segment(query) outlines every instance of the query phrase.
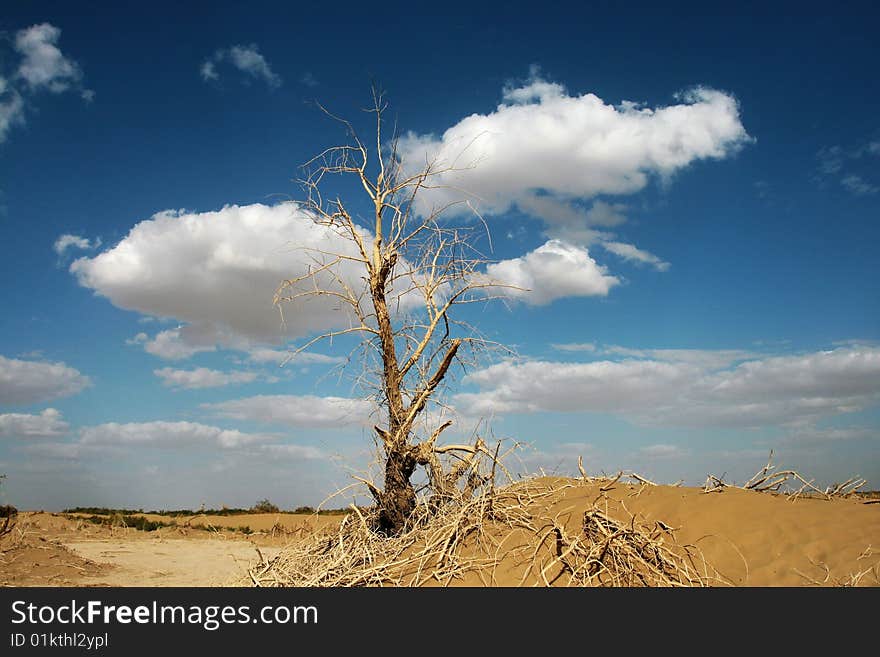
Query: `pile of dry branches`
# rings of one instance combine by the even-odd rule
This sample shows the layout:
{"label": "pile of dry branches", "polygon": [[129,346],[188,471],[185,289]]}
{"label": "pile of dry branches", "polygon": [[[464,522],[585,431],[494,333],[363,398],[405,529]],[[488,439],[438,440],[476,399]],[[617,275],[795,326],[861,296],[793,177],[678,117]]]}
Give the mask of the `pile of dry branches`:
{"label": "pile of dry branches", "polygon": [[12,532],[15,525],[15,520],[17,516],[17,510],[14,506],[5,505],[0,507],[0,538]]}
{"label": "pile of dry branches", "polygon": [[[626,522],[613,518],[608,509],[609,501],[602,490],[611,478],[556,479],[544,477],[519,481],[497,490],[490,485],[470,494],[449,499],[437,509],[422,504],[407,531],[387,538],[372,530],[370,519],[355,509],[336,530],[291,544],[276,558],[251,569],[248,584],[259,586],[412,586],[460,584],[478,586],[502,584],[572,586],[704,586],[717,578],[693,546],[677,546],[671,528],[661,523],[644,524],[630,515]],[[567,489],[589,485],[596,494],[595,502],[579,519],[552,510]]]}
{"label": "pile of dry branches", "polygon": [[[867,482],[864,478],[853,477],[842,483],[836,483],[823,489],[816,487],[813,480],[807,480],[799,473],[793,470],[778,470],[772,462],[774,453],[771,449],[767,464],[744,484],[739,486],[725,482],[722,477],[709,474],[703,488],[705,493],[720,492],[730,487],[759,492],[767,492],[784,495],[790,500],[794,500],[803,495],[811,496],[826,500],[849,497],[858,492]],[[793,482],[796,487],[792,487]]]}

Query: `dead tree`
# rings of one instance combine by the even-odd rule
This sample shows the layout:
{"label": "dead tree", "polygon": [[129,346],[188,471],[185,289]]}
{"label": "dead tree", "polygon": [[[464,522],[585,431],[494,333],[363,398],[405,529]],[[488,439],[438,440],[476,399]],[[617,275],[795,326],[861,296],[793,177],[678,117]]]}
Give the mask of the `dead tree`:
{"label": "dead tree", "polygon": [[[8,505],[0,505],[0,537],[12,532],[15,525],[15,519],[18,512],[14,506]],[[0,484],[6,478],[5,474],[0,475]]]}
{"label": "dead tree", "polygon": [[[415,172],[399,159],[396,135],[383,144],[383,98],[374,92],[375,140],[368,149],[350,122],[326,113],[344,126],[350,142],[327,149],[304,165],[305,177],[301,181],[306,197],[298,205],[315,223],[332,229],[349,249],[310,249],[314,264],[306,274],[284,281],[276,292],[275,303],[283,313],[284,304],[315,297],[332,297],[349,317],[349,326],[311,338],[294,355],[318,342],[349,334],[359,334],[359,360],[367,365],[359,379],[380,408],[380,423],[374,428],[384,455],[384,482],[382,489],[363,479],[376,501],[375,529],[389,535],[402,531],[417,505],[412,478],[417,466],[424,466],[435,501],[451,493],[459,479],[467,475],[478,454],[492,455],[479,438],[472,444],[438,446],[438,438],[453,422],[437,420],[435,426],[422,429],[429,404],[438,404],[438,393],[455,364],[465,365],[485,350],[502,347],[482,337],[475,328],[453,315],[457,306],[498,298],[500,285],[482,273],[486,259],[476,248],[477,227],[486,227],[479,217],[466,227],[452,228],[442,221],[454,202],[420,212],[419,195],[441,185],[440,176],[456,169],[429,160]],[[363,216],[355,211],[359,204],[345,202],[337,195],[327,198],[323,191],[330,175],[353,178],[366,196],[362,198]],[[340,270],[354,266],[363,277],[355,283]]]}

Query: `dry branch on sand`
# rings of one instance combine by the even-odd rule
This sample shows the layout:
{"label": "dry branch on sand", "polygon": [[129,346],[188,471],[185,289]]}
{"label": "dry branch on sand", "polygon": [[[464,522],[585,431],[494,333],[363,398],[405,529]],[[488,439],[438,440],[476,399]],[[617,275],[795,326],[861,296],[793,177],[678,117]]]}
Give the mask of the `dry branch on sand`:
{"label": "dry branch on sand", "polygon": [[[838,498],[850,496],[857,492],[867,483],[865,479],[857,477],[853,477],[842,483],[836,483],[822,490],[816,487],[813,480],[808,481],[799,473],[793,470],[778,470],[772,462],[773,458],[773,452],[771,449],[767,464],[744,484],[739,486],[725,482],[722,477],[709,474],[703,488],[704,493],[722,492],[725,488],[737,488],[759,492],[768,492],[785,495],[792,501],[805,494],[828,500]],[[794,482],[801,485],[796,489],[786,485]]]}
{"label": "dry branch on sand", "polygon": [[[474,492],[447,498],[441,507],[433,509],[423,502],[405,532],[389,538],[372,531],[370,519],[356,509],[336,529],[290,545],[274,559],[251,569],[246,586],[403,586],[448,585],[454,582],[478,586],[495,586],[502,571],[507,579],[516,574],[521,585],[588,586],[705,586],[720,579],[694,546],[676,544],[672,529],[661,522],[645,523],[630,514],[627,522],[614,518],[608,509],[609,500],[601,490],[611,479],[583,477],[579,480],[542,477],[518,481],[499,489],[484,485]],[[567,517],[565,511],[551,511],[567,489],[588,485],[598,496],[580,518]]]}
{"label": "dry branch on sand", "polygon": [[8,505],[4,506],[0,506],[0,538],[12,532],[15,526],[15,520],[17,516],[17,508]]}

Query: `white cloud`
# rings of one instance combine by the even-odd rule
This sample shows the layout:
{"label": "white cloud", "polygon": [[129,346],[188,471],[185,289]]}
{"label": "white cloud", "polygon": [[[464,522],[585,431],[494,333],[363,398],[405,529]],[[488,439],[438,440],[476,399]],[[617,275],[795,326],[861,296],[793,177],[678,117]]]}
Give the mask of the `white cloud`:
{"label": "white cloud", "polygon": [[[871,195],[880,192],[880,186],[866,180],[862,174],[852,172],[854,167],[864,166],[861,162],[864,158],[880,154],[880,142],[873,141],[856,147],[846,148],[836,145],[825,147],[819,150],[816,156],[819,162],[816,179],[821,183],[830,179],[837,179],[845,190],[855,195]],[[867,171],[874,170],[870,166]]]}
{"label": "white cloud", "polygon": [[220,78],[215,66],[223,62],[227,62],[243,73],[255,79],[261,79],[271,87],[275,88],[280,86],[282,82],[281,78],[273,72],[269,64],[263,55],[259,53],[256,43],[248,45],[235,45],[226,49],[218,49],[211,57],[204,61],[200,69],[201,76],[205,80],[216,80]]}
{"label": "white cloud", "polygon": [[664,459],[680,457],[684,456],[687,452],[679,447],[674,445],[666,444],[656,444],[639,448],[640,455],[654,459]]}
{"label": "white cloud", "polygon": [[62,255],[67,249],[73,247],[79,249],[89,249],[98,248],[101,244],[101,240],[97,239],[93,242],[86,238],[70,234],[63,234],[53,243],[53,249],[58,255]]}
{"label": "white cloud", "polygon": [[[551,223],[559,223],[560,217],[544,216],[536,204],[563,203],[605,195],[631,194],[644,188],[654,175],[666,179],[697,160],[725,158],[751,139],[740,122],[738,104],[731,95],[701,86],[678,96],[679,104],[652,109],[629,103],[613,106],[592,94],[569,96],[561,85],[546,82],[534,75],[524,87],[505,89],[504,102],[489,114],[472,114],[446,130],[441,136],[408,134],[401,140],[400,151],[407,166],[418,167],[427,160],[436,162],[439,167],[454,166],[462,170],[442,174],[438,182],[446,186],[422,197],[424,208],[450,201],[459,190],[466,190],[484,213],[501,214],[516,206]],[[620,209],[598,207],[592,215],[593,225],[607,225],[620,217]],[[581,221],[579,212],[573,214],[570,221]]]}
{"label": "white cloud", "polygon": [[145,352],[166,360],[179,360],[188,358],[197,353],[215,351],[216,347],[212,344],[205,344],[195,330],[190,332],[192,336],[191,340],[186,339],[188,327],[181,327],[176,329],[172,329],[159,332],[152,339],[142,339],[147,337],[145,333],[139,333],[131,342],[143,342]]}
{"label": "white cloud", "polygon": [[49,459],[76,460],[88,455],[94,458],[101,455],[97,449],[84,446],[79,443],[63,442],[42,442],[27,445],[24,449],[28,453],[41,459]]}
{"label": "white cloud", "polygon": [[150,339],[146,332],[140,332],[131,338],[125,340],[125,345],[138,345],[146,343]]}
{"label": "white cloud", "polygon": [[211,60],[207,60],[201,65],[200,71],[202,78],[207,81],[210,80],[215,80],[219,79],[219,75],[216,71],[215,63]]}
{"label": "white cloud", "polygon": [[571,363],[536,361],[520,363],[504,362],[468,375],[464,381],[482,389],[477,393],[462,393],[452,398],[456,407],[470,415],[487,415],[491,413],[524,413],[545,411],[614,413],[638,424],[676,426],[760,426],[812,422],[823,417],[860,410],[880,404],[880,348],[854,347],[794,356],[770,357],[747,361],[731,369],[716,370],[725,357],[714,359],[704,357],[664,362],[657,360],[636,360]]}
{"label": "white cloud", "polygon": [[166,367],[161,369],[154,370],[154,374],[162,379],[165,386],[177,388],[196,389],[225,386],[235,384],[253,382],[257,377],[257,373],[242,371],[225,372],[204,368],[198,368],[191,370],[181,370]]}
{"label": "white cloud", "polygon": [[575,411],[624,412],[661,405],[669,398],[672,390],[681,389],[700,372],[692,366],[648,361],[573,363],[532,361],[523,363],[503,362],[472,373],[464,377],[464,383],[477,385],[483,391],[479,393],[461,393],[453,397],[453,405],[471,415],[487,415],[493,413],[526,413],[544,411]]}
{"label": "white cloud", "polygon": [[311,460],[326,458],[326,454],[316,447],[291,444],[273,444],[269,445],[259,445],[249,452],[259,454],[264,454],[274,459],[293,459],[298,460],[302,459]]}
{"label": "white cloud", "polygon": [[620,203],[610,204],[597,199],[593,204],[589,211],[586,212],[585,217],[587,225],[592,226],[599,226],[612,227],[625,223],[627,219],[624,213],[627,209],[626,205]]}
{"label": "white cloud", "polygon": [[6,79],[0,76],[0,143],[4,142],[9,131],[14,125],[24,123],[24,102],[20,94],[14,89],[10,87]]}
{"label": "white cloud", "polygon": [[606,270],[595,262],[586,248],[577,246],[558,240],[551,240],[521,257],[487,265],[486,276],[494,282],[512,286],[520,289],[500,288],[492,291],[534,305],[545,305],[559,298],[571,296],[605,296],[613,286],[619,283],[617,278],[607,275]]}
{"label": "white cloud", "polygon": [[0,437],[21,438],[25,439],[36,438],[56,438],[62,436],[68,432],[70,426],[62,419],[62,415],[57,409],[47,408],[39,414],[0,414]]}
{"label": "white cloud", "polygon": [[165,448],[204,447],[235,448],[255,444],[275,441],[278,437],[269,434],[249,433],[196,423],[183,421],[179,422],[156,421],[140,423],[108,423],[80,429],[80,445],[97,445],[126,447],[135,446],[161,447]]}
{"label": "white cloud", "polygon": [[14,76],[10,79],[0,75],[0,143],[4,142],[12,126],[25,123],[25,111],[29,103],[28,95],[45,89],[55,94],[75,89],[87,103],[94,99],[94,91],[82,87],[82,72],[79,66],[60,51],[57,45],[62,30],[48,23],[42,23],[17,31],[12,45],[21,58]]}
{"label": "white cloud", "polygon": [[658,271],[666,271],[670,268],[670,263],[664,261],[655,255],[640,249],[631,244],[612,241],[603,241],[601,244],[603,248],[626,260],[652,265]]}
{"label": "white cloud", "polygon": [[256,363],[274,363],[279,364],[286,363],[302,365],[317,364],[337,364],[345,362],[346,358],[339,356],[333,356],[307,351],[299,352],[294,356],[292,351],[288,351],[265,348],[256,348],[250,350],[248,356],[249,360]]}
{"label": "white cloud", "polygon": [[14,47],[23,57],[17,73],[31,90],[46,89],[53,93],[61,93],[71,88],[80,88],[83,73],[76,62],[66,57],[56,45],[61,35],[60,29],[48,23],[42,23],[16,32]]}
{"label": "white cloud", "polygon": [[844,176],[841,180],[841,184],[850,192],[857,195],[868,195],[877,193],[880,189],[878,186],[867,182],[861,176],[853,174]]}
{"label": "white cloud", "polygon": [[635,349],[614,345],[610,345],[600,348],[603,354],[671,362],[688,363],[710,371],[727,367],[736,362],[759,359],[760,355],[755,352],[743,350],[712,350],[690,349]]}
{"label": "white cloud", "polygon": [[863,427],[829,428],[823,429],[811,425],[807,425],[792,430],[782,439],[781,443],[790,445],[811,444],[820,444],[837,443],[843,441],[849,441],[871,439],[880,439],[880,429],[874,429]]}
{"label": "white cloud", "polygon": [[[99,255],[77,259],[70,268],[80,284],[109,299],[115,306],[151,316],[173,318],[187,326],[161,332],[145,343],[146,350],[164,358],[184,358],[198,351],[212,350],[215,345],[247,350],[257,344],[278,344],[310,333],[348,326],[349,317],[330,296],[300,300],[295,307],[286,307],[284,326],[272,298],[282,280],[305,274],[315,264],[316,248],[355,256],[355,246],[328,228],[316,224],[296,204],[227,206],[218,211],[199,213],[165,211],[135,225],[122,241]],[[363,286],[362,274],[357,265],[347,261],[339,265],[336,272],[353,287]],[[328,274],[319,284],[332,289],[333,284]]]}
{"label": "white cloud", "polygon": [[91,385],[90,379],[83,375],[79,371],[60,362],[30,361],[0,357],[0,404],[30,404],[73,395]]}
{"label": "white cloud", "polygon": [[[325,458],[325,454],[316,447],[276,442],[281,438],[275,434],[250,433],[192,422],[155,421],[139,423],[108,423],[80,429],[78,439],[72,442],[42,442],[28,444],[25,448],[28,452],[39,457],[55,459],[79,459],[87,457],[91,460],[106,457],[130,459],[132,448],[179,449],[205,449],[214,453],[221,449],[224,454],[252,456],[264,454],[274,459],[316,459]],[[56,437],[62,434],[61,430],[50,434],[45,432],[45,437]]]}
{"label": "white cloud", "polygon": [[370,422],[374,406],[368,401],[359,399],[305,395],[261,395],[211,404],[205,404],[201,406],[215,416],[232,419],[273,423],[293,427],[333,428],[354,424],[366,424]]}
{"label": "white cloud", "polygon": [[560,351],[577,352],[592,352],[596,350],[596,346],[595,343],[555,343],[551,344],[552,348]]}
{"label": "white cloud", "polygon": [[834,145],[829,147],[825,147],[819,150],[816,157],[819,159],[819,172],[824,175],[829,176],[839,173],[843,166],[844,160],[847,156],[843,149],[838,145]]}

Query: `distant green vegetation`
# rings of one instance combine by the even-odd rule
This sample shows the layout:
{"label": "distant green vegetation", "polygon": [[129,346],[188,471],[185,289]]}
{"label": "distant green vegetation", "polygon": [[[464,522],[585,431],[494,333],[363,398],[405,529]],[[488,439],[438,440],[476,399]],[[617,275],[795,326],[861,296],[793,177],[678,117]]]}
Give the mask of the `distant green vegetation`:
{"label": "distant green vegetation", "polygon": [[345,515],[352,512],[350,508],[328,509],[323,509],[317,510],[313,507],[309,506],[301,506],[292,510],[291,513],[300,514],[334,515]]}
{"label": "distant green vegetation", "polygon": [[[64,512],[65,517],[72,520],[81,520],[95,524],[110,527],[128,527],[142,531],[151,532],[163,527],[176,527],[180,526],[174,519],[169,522],[158,520],[151,520],[142,515],[134,515],[117,513],[113,512],[101,515],[75,516]],[[214,528],[208,525],[194,524],[196,525],[186,525],[187,529],[192,529],[208,531],[216,531],[220,529],[239,532],[248,535],[254,532],[248,525],[243,525],[236,528],[228,527]]]}
{"label": "distant green vegetation", "polygon": [[276,513],[280,512],[279,507],[267,499],[264,499],[259,501],[253,506],[251,511],[255,513]]}
{"label": "distant green vegetation", "polygon": [[76,507],[64,509],[61,513],[68,514],[87,514],[101,516],[110,516],[114,515],[131,516],[138,514],[158,515],[168,517],[193,516],[201,515],[210,516],[226,516],[268,513],[287,513],[329,515],[344,515],[350,513],[350,509],[346,508],[317,510],[310,506],[301,506],[289,511],[284,511],[267,499],[258,501],[253,507],[248,509],[242,508],[198,509],[152,510],[97,507]]}
{"label": "distant green vegetation", "polygon": [[[72,517],[68,515],[69,519],[83,520],[95,524],[113,527],[131,527],[143,531],[154,531],[162,527],[170,527],[177,526],[177,522],[152,521],[141,515],[134,515],[109,511],[111,512],[100,515],[92,515],[83,517],[79,516]],[[75,513],[83,513],[80,510]]]}
{"label": "distant green vegetation", "polygon": [[121,508],[117,509],[113,508],[97,507],[77,507],[73,508],[65,509],[60,513],[76,513],[102,515],[115,515],[113,514],[129,515],[141,513],[144,513],[143,509],[127,509]]}

